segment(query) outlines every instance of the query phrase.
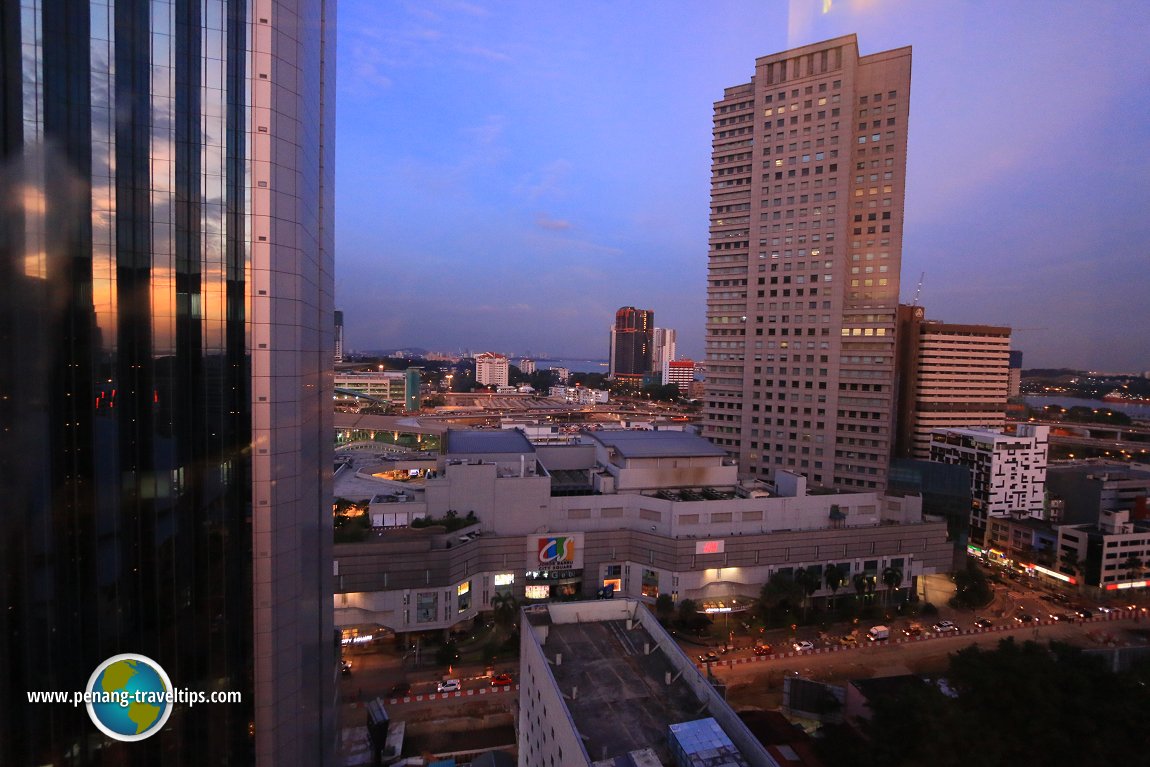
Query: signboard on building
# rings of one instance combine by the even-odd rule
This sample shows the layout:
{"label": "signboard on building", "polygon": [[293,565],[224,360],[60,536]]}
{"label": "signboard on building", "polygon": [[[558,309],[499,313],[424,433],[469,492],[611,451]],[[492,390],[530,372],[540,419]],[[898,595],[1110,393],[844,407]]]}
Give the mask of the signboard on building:
{"label": "signboard on building", "polygon": [[695,555],[706,554],[722,554],[725,550],[725,540],[707,540],[705,541],[696,541],[695,546]]}
{"label": "signboard on building", "polygon": [[529,536],[528,543],[527,569],[547,571],[580,569],[583,565],[583,533],[572,533],[541,536]]}

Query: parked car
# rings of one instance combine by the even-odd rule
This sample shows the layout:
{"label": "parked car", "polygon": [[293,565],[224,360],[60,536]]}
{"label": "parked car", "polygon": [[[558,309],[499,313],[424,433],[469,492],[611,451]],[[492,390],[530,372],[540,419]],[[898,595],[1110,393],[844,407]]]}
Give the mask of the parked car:
{"label": "parked car", "polygon": [[973,624],[976,628],[984,629],[989,628],[993,626],[993,622],[989,618],[980,617],[975,620]]}
{"label": "parked car", "polygon": [[494,675],[491,679],[491,686],[496,687],[503,687],[512,685],[513,681],[512,674],[504,673]]}
{"label": "parked car", "polygon": [[958,626],[949,620],[942,620],[932,625],[932,630],[938,633],[944,633],[954,631],[958,631]]}
{"label": "parked car", "polygon": [[759,644],[753,647],[753,651],[754,655],[759,656],[764,656],[772,654],[773,651],[771,646],[768,644]]}
{"label": "parked car", "polygon": [[813,650],[814,646],[812,642],[805,640],[800,641],[793,642],[793,648],[795,652],[803,652]]}
{"label": "parked car", "polygon": [[459,679],[449,679],[438,682],[436,690],[437,693],[446,693],[461,691],[461,683]]}
{"label": "parked car", "polygon": [[708,652],[698,656],[698,661],[701,663],[711,663],[720,661],[718,654],[713,651]]}
{"label": "parked car", "polygon": [[392,686],[389,691],[388,696],[394,698],[407,697],[411,692],[411,684],[406,682],[399,682]]}

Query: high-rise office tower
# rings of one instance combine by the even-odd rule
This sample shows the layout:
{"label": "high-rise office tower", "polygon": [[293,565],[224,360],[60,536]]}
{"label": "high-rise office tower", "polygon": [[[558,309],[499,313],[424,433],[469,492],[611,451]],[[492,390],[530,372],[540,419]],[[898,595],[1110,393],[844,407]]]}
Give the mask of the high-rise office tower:
{"label": "high-rise office tower", "polygon": [[896,457],[928,459],[931,453],[931,432],[938,429],[975,427],[1001,429],[1005,427],[1009,381],[1010,327],[945,323],[925,319],[924,307],[903,305],[898,308],[897,351],[898,395],[896,441]]}
{"label": "high-rise office tower", "polygon": [[611,378],[641,383],[644,376],[651,371],[654,323],[654,311],[627,306],[619,309],[616,314],[614,324],[611,329],[609,371]]}
{"label": "high-rise office tower", "polygon": [[344,317],[342,311],[336,310],[335,314],[334,360],[336,364],[344,362]]}
{"label": "high-rise office tower", "polygon": [[[316,765],[332,763],[337,672],[331,617],[332,266],[333,2],[329,0],[94,0],[80,3],[0,1],[0,466],[0,765]],[[82,691],[101,662],[121,653],[142,653],[163,667],[176,690],[241,693],[242,702],[174,705],[163,729],[138,743],[113,740],[95,727],[83,705],[28,703],[26,691]]]}
{"label": "high-rise office tower", "polygon": [[711,202],[706,329],[707,382],[703,434],[738,458],[744,475],[766,478],[779,468],[804,473],[812,485],[854,490],[883,488],[893,440],[895,328],[899,289],[911,60],[910,47],[859,57],[856,38],[851,35],[759,58],[751,82],[730,87],[714,105]]}
{"label": "high-rise office tower", "polygon": [[651,371],[663,375],[667,363],[676,359],[676,333],[675,329],[655,327],[653,331],[652,342],[652,358]]}

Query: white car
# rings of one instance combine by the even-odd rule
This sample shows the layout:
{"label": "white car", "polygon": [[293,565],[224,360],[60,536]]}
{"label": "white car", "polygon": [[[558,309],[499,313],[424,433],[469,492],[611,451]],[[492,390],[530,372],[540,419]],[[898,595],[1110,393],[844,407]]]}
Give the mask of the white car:
{"label": "white car", "polygon": [[814,646],[812,642],[804,640],[800,641],[793,642],[793,648],[795,652],[803,652],[813,650]]}
{"label": "white car", "polygon": [[461,683],[459,679],[449,679],[437,683],[436,693],[443,693],[456,692],[461,690]]}
{"label": "white car", "polygon": [[953,631],[958,631],[958,627],[953,622],[946,620],[941,620],[932,627],[935,632],[942,633]]}

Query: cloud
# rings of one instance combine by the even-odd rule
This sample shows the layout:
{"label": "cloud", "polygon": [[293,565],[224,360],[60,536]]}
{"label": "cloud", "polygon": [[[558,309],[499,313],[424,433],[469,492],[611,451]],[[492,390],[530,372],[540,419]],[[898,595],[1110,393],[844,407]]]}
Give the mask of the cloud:
{"label": "cloud", "polygon": [[553,219],[545,213],[539,213],[536,219],[536,225],[543,229],[559,231],[570,229],[572,225],[569,220],[561,219]]}
{"label": "cloud", "polygon": [[506,118],[502,115],[489,115],[481,125],[464,129],[464,133],[468,134],[474,137],[478,143],[485,146],[489,146],[495,143],[503,135],[507,122]]}
{"label": "cloud", "polygon": [[516,186],[516,190],[531,200],[536,200],[546,197],[563,197],[562,182],[566,179],[573,167],[572,163],[563,159],[558,159],[544,166],[524,179]]}
{"label": "cloud", "polygon": [[465,45],[460,45],[455,49],[460,53],[466,55],[491,61],[503,63],[512,61],[511,56],[503,52],[479,46]]}

